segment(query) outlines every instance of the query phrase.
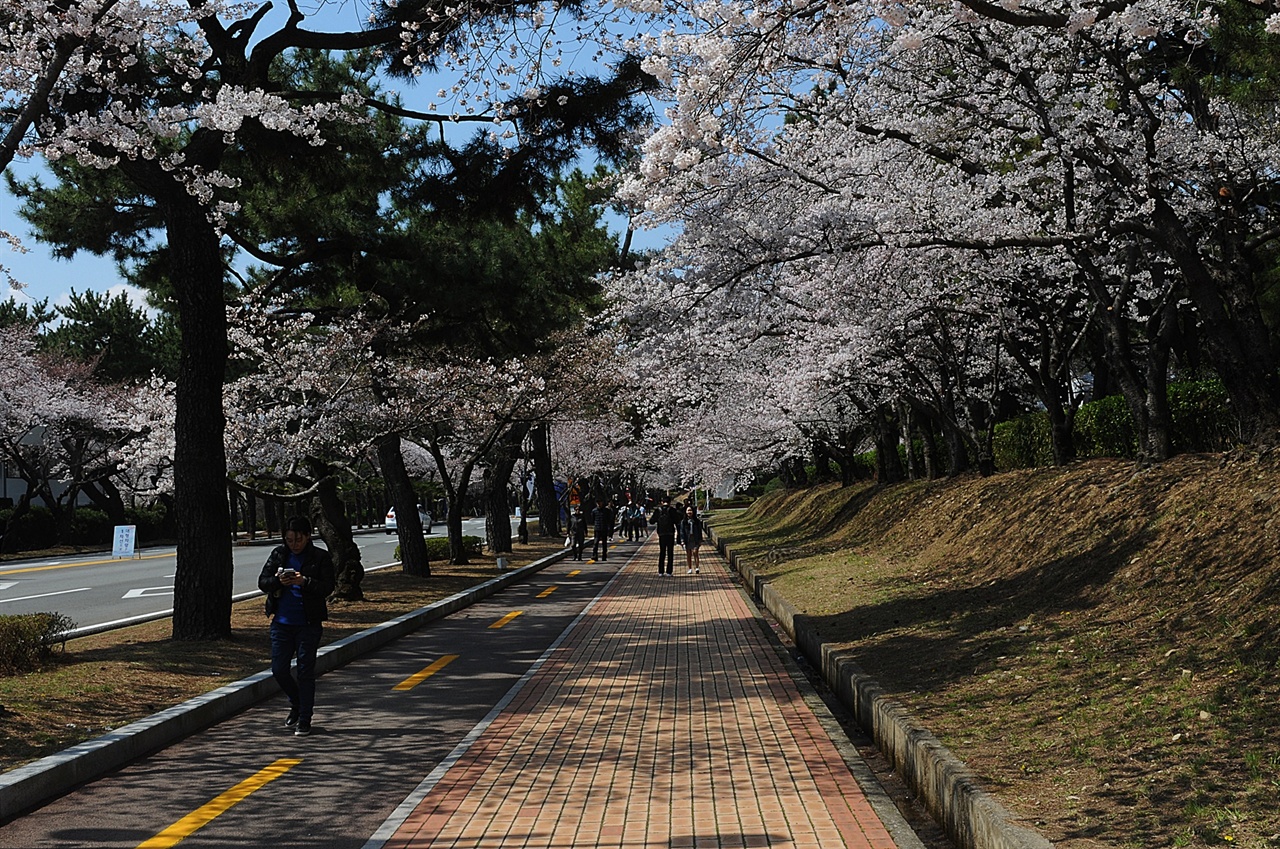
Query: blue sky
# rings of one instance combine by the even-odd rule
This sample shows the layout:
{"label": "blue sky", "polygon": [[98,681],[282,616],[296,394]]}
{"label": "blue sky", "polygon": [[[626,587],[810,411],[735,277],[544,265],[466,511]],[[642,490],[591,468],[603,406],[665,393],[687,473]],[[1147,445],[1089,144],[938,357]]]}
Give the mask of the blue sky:
{"label": "blue sky", "polygon": [[[48,247],[36,242],[16,212],[17,202],[0,185],[0,231],[7,231],[20,237],[28,251],[24,254],[13,252],[5,241],[0,240],[0,265],[8,269],[13,277],[25,285],[23,291],[11,291],[0,278],[0,296],[31,303],[48,298],[51,305],[65,304],[72,290],[112,293],[125,290],[136,304],[143,304],[142,293],[125,284],[112,261],[81,252],[70,261],[54,259]],[[305,0],[300,6],[308,13],[319,8],[321,17],[316,23],[330,16],[333,29],[359,27],[352,17],[354,8],[361,4],[330,4]],[[398,86],[407,100],[430,99],[438,87],[426,80],[413,87]],[[635,234],[633,245],[636,250],[660,247],[666,239],[664,234],[641,232]],[[9,167],[20,177],[37,172],[38,164],[17,162]],[[621,238],[626,221],[610,220],[609,227]]]}

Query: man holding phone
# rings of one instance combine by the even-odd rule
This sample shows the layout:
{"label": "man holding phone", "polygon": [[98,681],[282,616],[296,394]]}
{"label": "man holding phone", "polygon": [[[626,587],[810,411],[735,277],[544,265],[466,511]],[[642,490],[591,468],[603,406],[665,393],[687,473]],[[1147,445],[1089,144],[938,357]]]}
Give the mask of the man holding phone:
{"label": "man holding phone", "polygon": [[[266,612],[272,619],[270,629],[273,675],[290,701],[290,709],[285,725],[300,737],[310,734],[314,706],[316,657],[322,633],[322,624],[327,618],[327,598],[336,588],[336,573],[330,553],[311,544],[312,527],[307,517],[295,516],[285,520],[284,545],[276,547],[269,556],[259,577],[259,588],[266,593]],[[290,668],[295,656],[297,660],[296,682]]]}

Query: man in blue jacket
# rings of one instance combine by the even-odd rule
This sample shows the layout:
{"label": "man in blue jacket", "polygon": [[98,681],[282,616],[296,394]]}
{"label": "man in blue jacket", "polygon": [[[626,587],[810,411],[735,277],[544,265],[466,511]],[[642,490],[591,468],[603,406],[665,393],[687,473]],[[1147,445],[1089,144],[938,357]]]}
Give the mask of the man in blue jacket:
{"label": "man in blue jacket", "polygon": [[[271,551],[259,577],[259,588],[267,594],[266,611],[272,618],[270,629],[273,676],[289,699],[290,709],[285,725],[299,736],[310,734],[314,707],[316,658],[324,622],[327,618],[327,598],[336,588],[336,573],[330,552],[311,544],[312,526],[306,517],[294,516],[285,521],[284,544]],[[296,656],[297,662],[296,682],[289,667]]]}

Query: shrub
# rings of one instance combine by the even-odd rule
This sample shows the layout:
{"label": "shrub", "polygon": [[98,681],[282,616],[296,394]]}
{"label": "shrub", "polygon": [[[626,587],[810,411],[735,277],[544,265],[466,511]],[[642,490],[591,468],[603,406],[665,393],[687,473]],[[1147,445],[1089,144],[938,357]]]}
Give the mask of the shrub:
{"label": "shrub", "polygon": [[1229,449],[1235,440],[1237,429],[1224,387],[1218,378],[1184,381],[1170,384],[1168,393],[1174,450],[1178,452],[1189,451],[1216,451]]}
{"label": "shrub", "polygon": [[162,507],[150,508],[127,508],[125,512],[126,524],[133,524],[137,530],[137,539],[141,541],[151,541],[159,539],[173,538],[175,532],[169,511]]}
{"label": "shrub", "polygon": [[[450,557],[449,543],[448,538],[434,537],[426,539],[427,556],[429,561],[448,561]],[[483,552],[483,539],[477,536],[469,535],[463,535],[462,540],[464,552],[469,556],[480,556]],[[400,546],[397,544],[394,555],[395,560],[401,560]]]}
{"label": "shrub", "polygon": [[[51,511],[42,506],[33,506],[9,527],[5,534],[4,547],[6,551],[15,551],[50,548],[57,544],[57,527]],[[9,522],[12,510],[0,511],[0,529]]]}
{"label": "shrub", "polygon": [[63,643],[65,633],[75,627],[75,623],[63,614],[45,612],[19,615],[0,615],[0,674],[9,675],[37,670],[52,653],[54,645]]}
{"label": "shrub", "polygon": [[74,545],[86,545],[109,542],[112,538],[113,530],[112,525],[106,513],[99,509],[87,507],[78,507],[71,517],[68,538],[68,542]]}
{"label": "shrub", "polygon": [[[1231,447],[1237,429],[1224,388],[1217,378],[1171,382],[1168,389],[1172,441],[1174,452],[1226,450]],[[1137,454],[1137,436],[1128,407],[1122,396],[1115,395],[1082,405],[1076,415],[1073,435],[1077,456],[1084,458],[1109,457],[1134,458]],[[993,441],[993,451],[997,469],[1004,471],[1052,464],[1052,449],[1048,415],[1039,410],[996,425]]]}
{"label": "shrub", "polygon": [[1115,395],[1096,400],[1082,405],[1076,414],[1074,431],[1077,455],[1082,458],[1105,457],[1133,458],[1137,456],[1137,437],[1130,412],[1123,396]]}
{"label": "shrub", "polygon": [[1012,469],[1051,465],[1053,461],[1051,431],[1048,415],[1044,410],[1021,415],[1012,420],[997,424],[994,430],[992,446],[995,466],[1000,471],[1008,471]]}

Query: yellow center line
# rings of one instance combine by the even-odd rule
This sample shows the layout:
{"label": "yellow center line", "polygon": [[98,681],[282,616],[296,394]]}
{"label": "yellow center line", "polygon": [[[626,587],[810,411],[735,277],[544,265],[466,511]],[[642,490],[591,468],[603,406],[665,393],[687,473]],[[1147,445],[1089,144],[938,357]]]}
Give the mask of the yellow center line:
{"label": "yellow center line", "polygon": [[418,685],[453,661],[458,659],[459,655],[444,655],[426,667],[393,687],[392,690],[407,691]]}
{"label": "yellow center line", "polygon": [[556,586],[551,586],[539,594],[538,594],[537,598],[545,598],[551,595],[557,588]]}
{"label": "yellow center line", "polygon": [[[0,576],[50,570],[64,569],[107,564],[120,562],[127,558],[112,558],[98,560],[63,563],[49,565],[0,570]],[[135,560],[144,560],[168,558],[173,558],[175,554],[167,554],[147,555],[131,559]]]}
{"label": "yellow center line", "polygon": [[514,611],[501,618],[501,619],[488,626],[491,629],[501,628],[520,615],[524,611]]}
{"label": "yellow center line", "polygon": [[568,573],[567,577],[574,577],[582,573],[580,569],[576,569]]}
{"label": "yellow center line", "polygon": [[280,759],[246,779],[139,845],[136,849],[167,849],[174,846],[254,792],[282,775],[297,764],[301,763],[301,759]]}

